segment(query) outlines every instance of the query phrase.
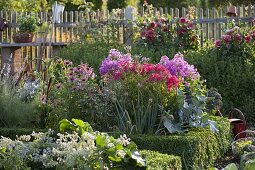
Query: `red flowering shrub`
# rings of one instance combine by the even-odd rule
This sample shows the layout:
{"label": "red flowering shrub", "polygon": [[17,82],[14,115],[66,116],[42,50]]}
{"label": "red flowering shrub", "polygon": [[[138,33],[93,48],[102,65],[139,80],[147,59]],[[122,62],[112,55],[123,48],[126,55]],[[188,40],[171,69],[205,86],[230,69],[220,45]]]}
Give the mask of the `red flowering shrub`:
{"label": "red flowering shrub", "polygon": [[182,18],[184,17],[181,18],[176,20],[175,23],[174,29],[176,34],[175,38],[174,43],[178,51],[195,50],[197,50],[199,46],[198,36],[197,35],[195,30],[196,28],[192,21],[191,21],[186,18]]}
{"label": "red flowering shrub", "polygon": [[160,18],[151,22],[145,21],[141,24],[142,30],[141,28],[140,36],[143,44],[147,44],[147,45],[156,47],[159,46],[165,46],[169,43],[170,43],[172,39],[172,35],[171,31],[168,26],[169,21],[164,18]]}

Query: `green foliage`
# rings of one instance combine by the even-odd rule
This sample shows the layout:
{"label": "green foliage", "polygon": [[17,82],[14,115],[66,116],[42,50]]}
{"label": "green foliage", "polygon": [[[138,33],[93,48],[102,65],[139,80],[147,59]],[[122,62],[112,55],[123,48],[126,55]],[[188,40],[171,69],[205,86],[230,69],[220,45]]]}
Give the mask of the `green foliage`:
{"label": "green foliage", "polygon": [[17,0],[2,0],[0,4],[0,10],[12,11],[21,12],[36,12],[43,11],[47,10],[48,6],[46,5],[48,4],[47,0],[21,0],[23,1]]}
{"label": "green foliage", "polygon": [[228,119],[216,117],[211,118],[216,121],[219,127],[219,133],[215,134],[208,129],[195,129],[184,134],[164,136],[137,135],[131,135],[131,139],[136,142],[139,148],[144,149],[152,150],[167,154],[179,156],[182,158],[182,165],[184,169],[206,169],[213,165],[214,161],[223,157],[224,153],[229,149],[230,143],[230,134],[231,130],[230,125]]}
{"label": "green foliage", "polygon": [[139,2],[139,0],[117,0],[119,1],[113,0],[107,0],[107,8],[111,11],[113,9],[119,9],[117,8],[121,9],[126,7],[129,6],[137,7]]}
{"label": "green foliage", "polygon": [[37,27],[39,24],[39,18],[36,17],[32,15],[23,15],[25,16],[20,16],[18,19],[19,28],[19,32],[23,33],[26,32],[32,33],[36,31]]}
{"label": "green foliage", "polygon": [[[1,137],[0,142],[0,168],[3,169],[72,169],[91,169],[100,170],[105,168],[108,169],[145,169],[145,161],[138,152],[136,144],[124,135],[122,135],[117,139],[114,138],[105,133],[95,132],[92,130],[89,124],[77,119],[72,119],[73,124],[67,120],[62,120],[60,123],[61,129],[63,133],[54,134],[54,133],[51,129],[44,133],[40,132],[37,133],[33,132],[29,135],[16,136],[18,137],[15,141],[5,137]],[[64,130],[71,130],[71,133],[68,133]],[[76,132],[75,131],[79,132],[79,136]]]}
{"label": "green foliage", "polygon": [[0,108],[1,112],[0,113],[0,126],[3,127],[23,127],[21,128],[30,127],[36,125],[36,121],[38,121],[38,116],[36,112],[36,106],[37,106],[35,102],[26,103],[21,100],[17,94],[15,94],[15,90],[5,86],[8,86],[6,85],[2,86],[1,85],[0,96]]}
{"label": "green foliage", "polygon": [[28,135],[32,133],[33,131],[36,132],[45,132],[48,130],[40,129],[31,129],[31,127],[25,128],[18,128],[14,127],[16,128],[0,128],[0,136],[4,136],[14,140],[14,138],[15,140],[17,136]]}
{"label": "green foliage", "polygon": [[48,75],[51,81],[47,84],[48,92],[44,96],[48,99],[41,104],[45,106],[44,111],[46,108],[46,122],[48,127],[52,128],[56,128],[60,120],[65,118],[69,119],[73,118],[85,120],[91,123],[92,127],[98,130],[108,130],[110,121],[111,105],[109,105],[108,100],[104,96],[103,92],[99,84],[95,80],[95,75],[92,69],[87,64],[73,65],[71,61],[59,59],[55,60],[51,60],[48,71]]}
{"label": "green foliage", "polygon": [[232,107],[239,108],[244,113],[247,121],[252,123],[255,119],[254,112],[253,114],[255,103],[255,92],[253,89],[253,85],[255,82],[255,68],[254,47],[252,46],[244,45],[242,49],[226,50],[206,48],[206,47],[197,52],[191,50],[185,57],[190,63],[195,65],[202,77],[206,82],[208,88],[215,87],[221,95],[223,100],[223,111],[222,113],[226,114]]}
{"label": "green foliage", "polygon": [[67,59],[70,60],[76,65],[80,64],[81,62],[89,64],[92,68],[94,68],[95,73],[98,74],[100,65],[103,60],[108,54],[110,50],[110,49],[114,49],[118,48],[119,50],[123,49],[122,45],[119,44],[114,42],[110,43],[101,40],[97,41],[83,41],[75,43],[72,44],[61,50],[60,51],[58,55],[60,57],[63,59]]}
{"label": "green foliage", "polygon": [[158,152],[154,151],[146,150],[141,150],[140,153],[143,156],[141,157],[145,157],[146,161],[146,165],[148,170],[181,170],[182,168],[182,164],[181,159],[179,156],[175,156],[166,154],[162,154]]}
{"label": "green foliage", "polygon": [[[228,5],[231,3],[235,5],[237,5],[246,4],[244,5],[253,4],[255,1],[253,0],[175,0],[177,1],[169,0],[147,0],[148,3],[151,4],[156,7],[164,7],[179,8],[191,6],[201,7],[205,8],[206,7],[224,7]],[[140,0],[141,5],[143,1],[144,0]]]}

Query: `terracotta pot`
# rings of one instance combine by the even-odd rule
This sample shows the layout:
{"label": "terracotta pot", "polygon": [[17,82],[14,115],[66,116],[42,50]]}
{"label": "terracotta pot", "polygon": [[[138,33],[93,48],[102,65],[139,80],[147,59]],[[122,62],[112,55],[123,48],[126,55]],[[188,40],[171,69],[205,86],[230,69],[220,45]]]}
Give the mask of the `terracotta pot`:
{"label": "terracotta pot", "polygon": [[19,33],[15,33],[13,36],[13,41],[17,43],[28,43],[32,42],[34,35],[34,34],[29,32],[21,33],[17,32]]}

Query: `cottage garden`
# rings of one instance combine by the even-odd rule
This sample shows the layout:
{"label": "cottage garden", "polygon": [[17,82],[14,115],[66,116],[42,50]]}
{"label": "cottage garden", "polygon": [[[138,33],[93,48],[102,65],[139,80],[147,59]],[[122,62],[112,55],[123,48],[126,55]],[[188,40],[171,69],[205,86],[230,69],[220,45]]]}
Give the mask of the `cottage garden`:
{"label": "cottage garden", "polygon": [[[25,71],[18,78],[9,74],[10,68],[8,63],[3,66],[1,74],[0,105],[1,110],[0,117],[0,169],[127,169],[169,169],[173,170],[188,169],[240,169],[251,170],[255,169],[255,161],[254,136],[233,142],[234,138],[231,125],[227,117],[227,112],[234,107],[241,109],[245,114],[247,125],[254,125],[255,118],[254,113],[255,96],[253,88],[255,79],[255,60],[254,56],[255,30],[233,22],[229,24],[221,38],[213,42],[208,42],[206,46],[201,47],[199,33],[199,26],[190,19],[185,17],[177,18],[152,18],[149,12],[143,17],[138,18],[134,31],[134,39],[130,48],[118,41],[114,36],[101,34],[101,32],[88,32],[84,39],[69,45],[50,58],[43,60],[42,71],[38,72]],[[226,164],[221,164],[228,155],[236,158]],[[249,130],[246,135],[255,133]],[[171,20],[173,25],[169,26]]]}

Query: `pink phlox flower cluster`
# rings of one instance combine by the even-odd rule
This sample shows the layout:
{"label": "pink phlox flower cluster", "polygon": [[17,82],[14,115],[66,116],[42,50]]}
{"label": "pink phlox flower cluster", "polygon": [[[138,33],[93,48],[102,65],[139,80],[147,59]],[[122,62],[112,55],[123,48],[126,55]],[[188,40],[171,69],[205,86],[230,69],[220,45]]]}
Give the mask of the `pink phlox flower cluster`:
{"label": "pink phlox flower cluster", "polygon": [[[123,54],[117,50],[115,49],[111,49],[113,50],[110,50],[109,54],[102,63],[100,68],[99,69],[101,75],[104,75],[110,72],[114,72],[119,70],[121,66],[122,69],[126,67],[133,61],[130,55],[128,54]],[[117,73],[118,77],[121,76],[120,73]]]}
{"label": "pink phlox flower cluster", "polygon": [[160,62],[160,64],[167,68],[169,72],[173,75],[178,76],[176,77],[181,76],[181,78],[192,78],[190,79],[194,80],[200,77],[199,73],[198,73],[196,68],[192,65],[191,65],[185,61],[182,54],[178,53],[177,53],[171,61],[167,56],[162,56]]}

